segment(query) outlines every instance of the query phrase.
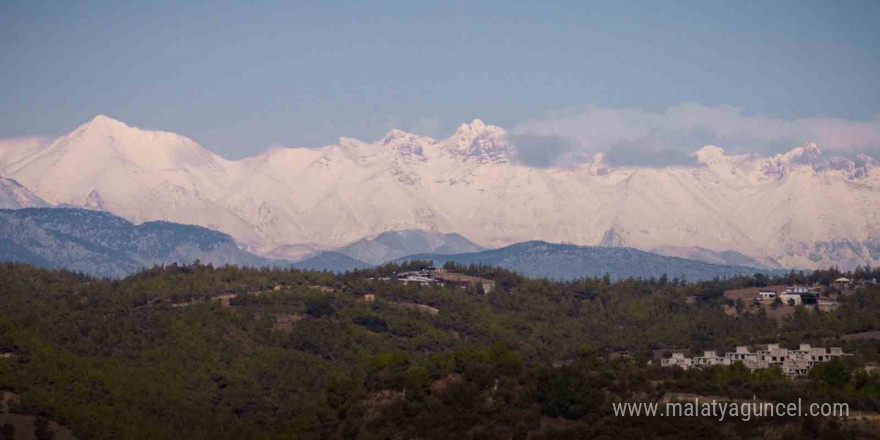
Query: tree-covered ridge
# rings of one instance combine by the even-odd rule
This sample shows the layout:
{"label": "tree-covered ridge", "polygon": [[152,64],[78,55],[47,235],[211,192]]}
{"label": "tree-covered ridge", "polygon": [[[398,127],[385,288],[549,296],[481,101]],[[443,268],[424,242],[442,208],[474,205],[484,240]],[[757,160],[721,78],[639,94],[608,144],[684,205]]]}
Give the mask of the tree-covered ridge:
{"label": "tree-covered ridge", "polygon": [[530,241],[510,245],[501,248],[449,255],[437,254],[420,254],[403,257],[396,261],[403,261],[412,259],[431,260],[438,264],[451,262],[462,265],[476,264],[502,267],[535,278],[547,278],[555,280],[573,280],[585,277],[601,276],[607,272],[617,279],[633,278],[647,278],[664,273],[691,280],[701,281],[721,277],[739,276],[756,272],[778,273],[778,270],[717,264],[682,258],[667,256],[626,247],[585,246],[551,243],[540,241]]}
{"label": "tree-covered ridge", "polygon": [[[703,418],[618,418],[611,413],[611,402],[660,399],[673,392],[787,401],[801,397],[811,401],[846,401],[855,409],[880,412],[880,377],[860,371],[860,364],[880,358],[876,341],[840,342],[857,356],[815,370],[813,380],[805,384],[786,380],[777,372],[752,373],[737,366],[689,372],[645,366],[651,350],[720,348],[774,341],[815,343],[851,332],[880,329],[880,289],[860,290],[833,313],[798,313],[780,327],[775,320],[753,315],[732,318],[721,311],[724,289],[779,281],[760,276],[692,283],[666,278],[613,282],[599,277],[562,283],[528,279],[500,268],[450,266],[453,270],[496,280],[496,290],[486,295],[479,288],[405,285],[381,279],[396,271],[418,267],[422,261],[404,267],[392,265],[340,275],[293,270],[174,265],[149,269],[121,280],[101,280],[66,271],[48,271],[18,264],[0,264],[0,352],[13,355],[0,361],[0,388],[21,395],[20,411],[40,414],[67,425],[81,438],[132,439],[155,438],[433,438],[706,438],[749,438],[773,432],[783,438],[812,438],[816,435],[872,438],[878,426],[811,418],[721,423]],[[406,305],[437,308],[436,315]],[[209,299],[227,298],[229,306]],[[804,278],[828,276],[817,272]]]}
{"label": "tree-covered ridge", "polygon": [[123,277],[154,265],[174,262],[189,263],[199,260],[218,264],[261,265],[281,264],[280,262],[262,258],[241,250],[229,235],[201,227],[161,221],[152,221],[136,225],[124,219],[105,212],[71,208],[29,208],[14,210],[0,210],[0,261],[14,261],[47,268],[64,268],[104,277]]}

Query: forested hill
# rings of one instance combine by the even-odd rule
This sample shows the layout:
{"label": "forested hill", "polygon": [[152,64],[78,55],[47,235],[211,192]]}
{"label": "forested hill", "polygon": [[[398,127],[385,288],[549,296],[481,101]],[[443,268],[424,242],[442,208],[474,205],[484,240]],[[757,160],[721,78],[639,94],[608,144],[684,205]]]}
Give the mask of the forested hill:
{"label": "forested hill", "polygon": [[156,264],[177,263],[191,263],[198,259],[204,263],[249,265],[258,266],[278,263],[240,250],[236,244],[228,235],[201,227],[160,221],[135,225],[124,219],[102,211],[66,208],[29,208],[16,210],[0,210],[0,261],[17,261],[48,268],[62,268],[105,277],[120,277]]}
{"label": "forested hill", "polygon": [[[478,287],[462,289],[449,285],[406,285],[385,279],[395,272],[419,267],[391,265],[339,275],[293,270],[171,265],[146,270],[120,280],[102,280],[74,273],[0,263],[0,391],[14,392],[21,399],[12,412],[41,416],[68,427],[79,439],[568,439],[597,438],[629,439],[876,438],[877,426],[854,419],[763,418],[744,422],[703,417],[614,417],[612,403],[663,400],[672,392],[785,402],[849,402],[853,410],[880,412],[880,376],[860,370],[863,362],[880,360],[878,341],[835,341],[854,356],[815,369],[809,381],[790,381],[777,370],[752,373],[739,365],[687,372],[647,365],[651,352],[677,348],[730,350],[736,345],[777,341],[791,347],[803,342],[818,344],[848,333],[880,329],[880,288],[865,289],[849,295],[834,313],[800,311],[783,323],[757,315],[729,316],[722,312],[723,290],[784,281],[760,276],[690,284],[662,279],[613,281],[594,278],[568,282],[531,280],[502,269],[483,267],[449,267],[457,271],[494,280],[496,288],[488,295]],[[829,278],[829,274],[801,275],[800,283]]]}
{"label": "forested hill", "polygon": [[[29,208],[16,210],[0,210],[0,261],[22,262],[45,268],[62,268],[103,277],[121,277],[151,266],[171,263],[188,264],[197,260],[215,265],[232,264],[244,266],[291,266],[289,262],[263,258],[242,250],[229,235],[201,227],[160,221],[136,224],[102,211],[67,208]],[[719,265],[655,254],[629,248],[590,247],[547,243],[538,241],[522,243],[486,251],[445,255],[449,249],[468,248],[455,233],[435,238],[438,243],[449,245],[437,247],[438,253],[407,256],[400,260],[421,259],[434,260],[438,265],[448,261],[464,264],[480,264],[510,269],[531,277],[563,280],[608,275],[615,279],[660,277],[664,274],[671,278],[698,280],[753,274],[764,269]],[[306,270],[326,270],[341,272],[366,268],[372,265],[338,252],[324,252],[291,265]],[[357,249],[399,254],[404,248],[419,247],[412,244],[428,240],[420,230],[384,234],[383,242],[361,243]],[[380,244],[385,247],[383,252],[374,248]]]}
{"label": "forested hill", "polygon": [[304,270],[328,271],[340,273],[351,271],[358,269],[365,269],[371,267],[372,265],[353,258],[347,255],[331,251],[326,251],[292,264],[293,268]]}
{"label": "forested hill", "polygon": [[[579,246],[564,244],[556,244],[539,241],[530,241],[501,248],[476,252],[450,255],[428,254],[411,255],[397,260],[430,260],[439,265],[449,261],[465,265],[474,264],[500,267],[518,272],[530,277],[560,280],[569,280],[585,277],[600,277],[607,273],[615,279],[659,277],[663,275],[696,281],[708,280],[718,277],[728,277],[742,275],[751,275],[757,272],[768,272],[768,270],[737,266],[719,265],[681,258],[664,256],[631,248],[613,247]],[[771,271],[780,274],[784,272]]]}

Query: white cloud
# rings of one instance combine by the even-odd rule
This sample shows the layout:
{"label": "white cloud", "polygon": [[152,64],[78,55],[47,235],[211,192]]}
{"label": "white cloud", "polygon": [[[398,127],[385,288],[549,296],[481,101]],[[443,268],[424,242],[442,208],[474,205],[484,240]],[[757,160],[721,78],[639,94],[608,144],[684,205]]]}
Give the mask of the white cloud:
{"label": "white cloud", "polygon": [[29,152],[43,147],[52,142],[53,138],[32,136],[30,137],[0,138],[0,159],[4,159],[7,163],[16,158],[21,157]]}
{"label": "white cloud", "polygon": [[51,142],[54,138],[46,136],[24,136],[22,137],[0,138],[0,149],[13,148],[26,148],[45,144]]}
{"label": "white cloud", "polygon": [[548,112],[541,117],[518,124],[511,131],[515,134],[526,134],[563,137],[571,140],[585,152],[607,151],[620,147],[645,149],[657,152],[670,151],[694,151],[707,144],[715,144],[734,152],[755,152],[770,153],[788,150],[805,142],[815,142],[824,150],[847,152],[871,149],[880,145],[880,115],[875,115],[871,120],[862,121],[820,116],[788,120],[766,116],[745,114],[743,109],[725,105],[713,107],[690,103],[655,112],[631,108],[612,108],[589,104]]}
{"label": "white cloud", "polygon": [[516,153],[515,159],[520,163],[533,167],[541,168],[545,167],[556,166],[566,162],[571,162],[571,159],[565,161],[570,155],[573,148],[570,140],[558,136],[526,134],[520,135],[513,134],[508,137]]}

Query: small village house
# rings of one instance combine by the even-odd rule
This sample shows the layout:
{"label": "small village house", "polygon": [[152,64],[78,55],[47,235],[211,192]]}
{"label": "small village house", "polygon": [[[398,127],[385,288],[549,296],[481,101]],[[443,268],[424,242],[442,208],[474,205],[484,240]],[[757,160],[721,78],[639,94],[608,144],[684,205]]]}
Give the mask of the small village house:
{"label": "small village house", "polygon": [[821,347],[813,347],[809,344],[800,344],[797,349],[785,349],[774,343],[756,351],[752,352],[748,346],[737,346],[735,351],[726,353],[719,357],[715,351],[705,351],[703,355],[691,358],[686,356],[682,353],[673,353],[671,358],[661,360],[661,366],[668,367],[676,366],[686,370],[690,368],[702,368],[717,365],[730,365],[736,362],[742,362],[750,371],[779,367],[786,376],[793,377],[800,377],[808,375],[812,367],[819,363],[826,362],[836,357],[847,356],[840,347],[832,347],[828,349]]}
{"label": "small village house", "polygon": [[778,297],[784,305],[795,305],[795,306],[803,304],[802,297],[800,293],[793,293],[785,292]]}
{"label": "small village house", "polygon": [[841,287],[841,288],[849,286],[852,280],[849,279],[845,277],[842,277],[835,279],[833,283],[835,287]]}
{"label": "small village house", "polygon": [[807,286],[799,286],[795,285],[797,286],[791,286],[787,287],[784,293],[791,294],[807,294],[812,292],[811,288]]}
{"label": "small village house", "polygon": [[758,292],[757,300],[762,301],[772,301],[777,298],[777,294],[775,291],[771,290],[763,290]]}
{"label": "small village house", "polygon": [[693,364],[693,359],[684,355],[684,353],[677,352],[672,354],[670,358],[666,358],[661,360],[661,365],[665,367],[678,367],[684,370],[688,370]]}

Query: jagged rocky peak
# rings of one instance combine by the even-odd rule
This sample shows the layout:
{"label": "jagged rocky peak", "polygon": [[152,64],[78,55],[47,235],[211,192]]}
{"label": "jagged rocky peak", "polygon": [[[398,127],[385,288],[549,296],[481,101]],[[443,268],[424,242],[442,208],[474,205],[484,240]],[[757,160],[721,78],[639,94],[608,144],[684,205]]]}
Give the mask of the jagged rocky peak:
{"label": "jagged rocky peak", "polygon": [[799,147],[794,149],[789,152],[792,162],[796,163],[811,164],[818,160],[822,156],[822,152],[816,143],[808,142]]}
{"label": "jagged rocky peak", "polygon": [[446,148],[451,153],[483,163],[503,163],[509,160],[511,153],[511,148],[507,138],[507,132],[500,127],[485,124],[482,120],[476,119],[468,124],[461,124],[453,136],[446,140]]}
{"label": "jagged rocky peak", "polygon": [[433,139],[405,132],[397,129],[393,129],[386,134],[379,143],[384,149],[396,152],[398,155],[406,157],[419,156],[423,156],[424,152],[424,147],[435,142]]}
{"label": "jagged rocky peak", "polygon": [[852,180],[866,177],[870,174],[873,167],[873,159],[865,154],[860,154],[853,160],[848,159],[841,157],[832,157],[822,164],[821,169],[835,170],[841,172],[847,177]]}
{"label": "jagged rocky peak", "polygon": [[814,143],[808,142],[799,147],[795,148],[785,153],[766,158],[760,165],[760,169],[765,175],[781,179],[790,173],[793,168],[799,165],[804,165],[813,166],[817,164],[822,155],[822,150]]}
{"label": "jagged rocky peak", "polygon": [[384,157],[386,169],[402,184],[409,186],[418,184],[422,178],[408,165],[428,162],[424,152],[424,148],[435,143],[433,139],[416,135],[395,129],[390,131],[383,139],[379,141],[380,154]]}
{"label": "jagged rocky peak", "polygon": [[[837,151],[829,147],[813,165],[791,162],[795,155],[800,160],[821,155],[817,148],[809,144],[770,158],[707,146],[694,153],[697,159],[713,165],[687,170],[662,166],[633,175],[633,167],[608,168],[599,152],[589,167],[535,167],[492,163],[516,154],[505,131],[475,119],[437,141],[396,130],[369,142],[343,138],[340,143],[313,149],[277,149],[255,158],[232,161],[216,157],[196,144],[181,143],[182,136],[163,138],[155,131],[129,129],[139,135],[120,136],[128,131],[110,118],[98,117],[93,122],[96,134],[100,126],[123,128],[113,133],[116,143],[106,142],[104,136],[69,134],[51,143],[16,154],[0,151],[0,173],[21,182],[51,203],[103,207],[131,220],[162,219],[204,225],[229,233],[251,248],[266,252],[283,246],[322,249],[337,247],[386,230],[417,229],[456,230],[472,236],[480,244],[496,246],[533,239],[593,244],[613,245],[623,239],[626,246],[650,248],[669,245],[736,251],[749,256],[768,256],[786,267],[813,268],[835,264],[846,267],[876,262],[876,233],[880,219],[879,179],[869,172],[872,162],[867,157],[836,159]],[[850,253],[811,250],[814,243],[853,243]],[[815,165],[828,162],[828,169],[816,171]]]}
{"label": "jagged rocky peak", "polygon": [[478,132],[482,131],[487,128],[487,124],[485,124],[483,120],[476,118],[470,123],[462,123],[457,130],[456,134],[461,133],[474,132]]}
{"label": "jagged rocky peak", "polygon": [[798,167],[808,167],[816,172],[836,171],[841,173],[847,178],[853,180],[868,176],[873,166],[873,159],[863,154],[859,154],[854,161],[844,157],[827,155],[814,143],[809,142],[784,154],[778,154],[765,160],[760,166],[764,174],[782,178]]}
{"label": "jagged rocky peak", "polygon": [[104,210],[104,203],[103,199],[100,194],[97,190],[92,190],[87,197],[84,206],[90,209]]}
{"label": "jagged rocky peak", "polygon": [[619,233],[618,233],[614,227],[610,227],[604,234],[599,246],[604,247],[622,247],[626,246],[626,239]]}
{"label": "jagged rocky peak", "polygon": [[783,154],[779,154],[767,159],[781,164],[790,165],[802,164],[809,165],[815,163],[822,157],[823,153],[816,143],[808,142]]}

